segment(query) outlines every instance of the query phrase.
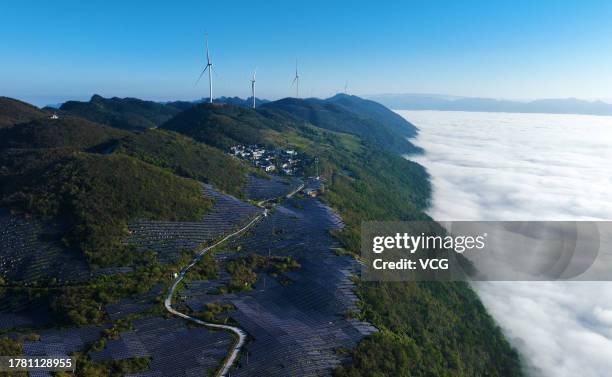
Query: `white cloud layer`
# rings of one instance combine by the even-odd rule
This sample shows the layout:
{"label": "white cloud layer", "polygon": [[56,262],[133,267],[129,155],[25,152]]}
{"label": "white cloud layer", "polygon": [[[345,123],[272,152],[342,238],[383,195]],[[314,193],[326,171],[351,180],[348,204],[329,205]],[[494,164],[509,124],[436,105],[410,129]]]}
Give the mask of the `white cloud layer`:
{"label": "white cloud layer", "polygon": [[[430,215],[437,220],[612,220],[612,117],[568,115],[410,111],[397,111],[422,130],[415,143],[425,149],[426,155],[410,158],[426,166],[432,177],[434,192]],[[612,282],[481,282],[474,285],[483,302],[524,357],[532,375],[551,377],[597,377],[610,376],[612,369]]]}

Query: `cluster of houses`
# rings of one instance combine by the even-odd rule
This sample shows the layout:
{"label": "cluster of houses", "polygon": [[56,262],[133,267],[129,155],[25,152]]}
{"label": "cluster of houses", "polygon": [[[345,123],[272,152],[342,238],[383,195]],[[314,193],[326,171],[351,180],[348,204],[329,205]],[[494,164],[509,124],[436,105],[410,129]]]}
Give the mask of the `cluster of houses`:
{"label": "cluster of houses", "polygon": [[238,158],[249,161],[254,165],[270,173],[279,173],[287,175],[297,175],[301,173],[302,165],[302,160],[298,158],[298,154],[295,150],[273,149],[269,150],[257,145],[238,145],[230,147],[230,154]]}

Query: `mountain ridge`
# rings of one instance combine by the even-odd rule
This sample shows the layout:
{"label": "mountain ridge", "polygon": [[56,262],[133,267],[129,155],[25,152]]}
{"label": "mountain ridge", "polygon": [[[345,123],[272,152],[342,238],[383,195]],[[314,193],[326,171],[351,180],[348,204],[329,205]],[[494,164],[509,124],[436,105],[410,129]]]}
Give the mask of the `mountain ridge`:
{"label": "mountain ridge", "polygon": [[448,96],[433,94],[417,94],[407,93],[405,94],[394,94],[368,95],[367,98],[380,103],[395,110],[425,110],[458,111],[498,112],[521,113],[577,114],[586,115],[612,115],[612,104],[601,101],[588,101],[575,98],[543,99],[528,101],[520,101],[475,97],[468,97]]}

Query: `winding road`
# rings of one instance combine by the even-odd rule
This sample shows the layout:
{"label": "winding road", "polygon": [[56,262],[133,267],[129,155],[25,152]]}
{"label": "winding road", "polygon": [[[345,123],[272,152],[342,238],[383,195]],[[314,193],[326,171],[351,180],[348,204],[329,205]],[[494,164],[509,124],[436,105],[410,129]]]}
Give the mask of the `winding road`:
{"label": "winding road", "polygon": [[[164,301],[164,305],[167,311],[174,315],[207,327],[217,329],[228,331],[237,336],[238,340],[234,343],[233,348],[228,356],[224,361],[222,366],[216,375],[220,377],[224,377],[228,376],[229,372],[246,340],[246,333],[240,327],[207,322],[201,320],[180,312],[172,307],[172,299],[177,287],[191,268],[201,260],[202,256],[214,248],[239,235],[251,227],[268,214],[268,209],[263,207],[266,202],[278,199],[274,198],[261,201],[256,205],[264,209],[261,213],[253,218],[250,222],[240,229],[225,236],[215,243],[200,250],[186,267],[181,270],[172,283]],[[305,187],[303,183],[300,186],[285,196],[286,198],[290,198]]]}

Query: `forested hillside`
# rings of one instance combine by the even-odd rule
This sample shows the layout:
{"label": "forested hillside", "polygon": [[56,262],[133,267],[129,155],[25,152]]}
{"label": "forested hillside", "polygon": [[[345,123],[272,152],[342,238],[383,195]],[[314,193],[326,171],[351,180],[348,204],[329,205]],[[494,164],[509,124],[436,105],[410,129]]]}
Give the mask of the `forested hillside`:
{"label": "forested hillside", "polygon": [[162,123],[168,120],[186,108],[190,106],[188,102],[179,102],[163,104],[151,101],[146,101],[134,98],[104,98],[98,95],[93,95],[89,102],[70,101],[66,102],[61,105],[60,110],[89,120],[95,122],[117,128],[132,130],[140,130],[157,127]]}
{"label": "forested hillside", "polygon": [[406,137],[414,137],[417,133],[417,127],[407,121],[401,116],[382,105],[376,102],[362,98],[357,96],[344,94],[340,93],[325,100],[327,102],[332,103],[362,118],[371,119],[383,124],[398,133]]}
{"label": "forested hillside", "polygon": [[[265,104],[261,107],[268,109],[281,110],[289,113],[293,117],[324,129],[351,134],[358,136],[363,140],[377,145],[378,147],[397,154],[414,153],[421,151],[407,140],[406,136],[413,136],[416,128],[407,122],[398,128],[398,120],[388,113],[384,117],[370,110],[369,102],[357,103],[349,97],[342,100],[336,97],[336,100],[304,99],[287,98]],[[389,125],[384,121],[389,118],[394,119]]]}
{"label": "forested hillside", "polygon": [[20,124],[16,127],[0,129],[0,148],[66,148],[85,149],[94,147],[115,140],[125,137],[129,134],[123,131],[97,124],[78,117],[62,117],[58,119],[51,119],[47,117],[43,117]]}
{"label": "forested hillside", "polygon": [[6,97],[0,97],[0,128],[10,127],[15,124],[24,122],[48,116],[48,114],[34,106],[18,100]]}
{"label": "forested hillside", "polygon": [[144,132],[121,140],[116,152],[132,156],[153,165],[170,169],[177,175],[194,179],[206,183],[210,183],[221,190],[239,196],[242,188],[246,182],[247,173],[254,170],[238,160],[230,158],[220,150],[195,141],[188,137],[172,132],[159,129]]}

